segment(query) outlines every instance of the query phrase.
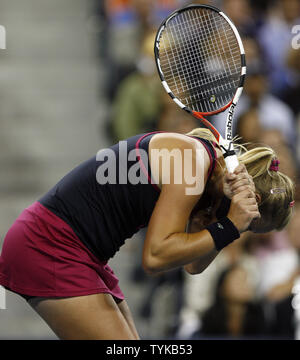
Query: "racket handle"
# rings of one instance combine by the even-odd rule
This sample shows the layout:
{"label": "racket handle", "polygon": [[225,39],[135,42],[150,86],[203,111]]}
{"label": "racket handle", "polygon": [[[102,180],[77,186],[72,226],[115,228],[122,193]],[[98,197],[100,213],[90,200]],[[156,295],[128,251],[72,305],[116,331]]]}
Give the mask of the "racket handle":
{"label": "racket handle", "polygon": [[236,169],[239,164],[239,163],[238,159],[236,155],[231,155],[233,156],[229,156],[225,158],[226,167],[227,167],[229,173],[233,173],[235,169]]}

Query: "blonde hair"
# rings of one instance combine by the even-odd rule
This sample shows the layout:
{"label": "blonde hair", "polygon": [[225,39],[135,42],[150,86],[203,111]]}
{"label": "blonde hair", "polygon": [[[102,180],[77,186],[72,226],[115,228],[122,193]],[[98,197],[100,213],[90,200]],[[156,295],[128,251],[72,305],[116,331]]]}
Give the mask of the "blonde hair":
{"label": "blonde hair", "polygon": [[266,147],[257,147],[245,152],[239,156],[239,161],[245,165],[249,174],[252,176],[257,191],[261,197],[261,201],[259,205],[259,210],[262,216],[263,221],[267,223],[271,228],[280,231],[289,223],[292,213],[292,209],[290,205],[294,198],[295,193],[293,181],[287,176],[279,171],[270,170],[273,161],[277,159],[276,154],[272,148]]}
{"label": "blonde hair", "polygon": [[185,135],[192,136],[193,136],[208,140],[208,141],[217,143],[217,141],[216,139],[210,130],[206,128],[196,128],[187,134]]}
{"label": "blonde hair", "polygon": [[[256,189],[261,198],[259,205],[259,210],[265,225],[272,230],[281,231],[289,222],[292,215],[292,208],[290,205],[294,199],[295,191],[293,181],[287,176],[279,171],[270,170],[272,163],[272,161],[277,160],[277,156],[273,149],[266,146],[258,147],[248,150],[244,146],[239,146],[240,154],[238,156],[239,162],[245,165],[249,174],[252,176]],[[187,134],[187,135],[202,138],[212,142],[216,142],[216,140],[212,133],[208,129],[198,128]]]}

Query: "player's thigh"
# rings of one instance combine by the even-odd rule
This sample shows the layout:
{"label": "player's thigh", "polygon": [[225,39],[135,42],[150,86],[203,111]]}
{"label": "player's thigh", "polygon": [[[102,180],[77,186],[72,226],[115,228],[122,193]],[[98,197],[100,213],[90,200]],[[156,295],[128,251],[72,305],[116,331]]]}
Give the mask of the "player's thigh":
{"label": "player's thigh", "polygon": [[73,339],[109,340],[126,339],[130,340],[135,338],[127,322],[113,298],[110,294],[95,294],[85,296],[66,298],[53,299],[43,298],[36,298],[29,300],[29,303],[37,313],[41,316],[60,339],[70,340]]}
{"label": "player's thigh", "polygon": [[138,340],[140,339],[135,325],[134,320],[132,316],[131,312],[127,303],[124,299],[123,301],[119,302],[118,305],[119,308],[124,317],[136,340]]}

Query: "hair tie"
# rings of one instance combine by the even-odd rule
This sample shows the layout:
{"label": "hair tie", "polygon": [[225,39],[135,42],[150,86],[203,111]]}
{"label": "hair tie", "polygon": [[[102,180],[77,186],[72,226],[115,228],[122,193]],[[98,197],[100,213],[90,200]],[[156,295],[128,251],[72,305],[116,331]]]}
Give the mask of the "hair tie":
{"label": "hair tie", "polygon": [[280,161],[277,159],[273,159],[271,163],[271,165],[269,169],[271,171],[273,171],[278,172],[279,168]]}
{"label": "hair tie", "polygon": [[295,201],[291,201],[289,204],[290,209],[291,208],[294,207],[295,203]]}

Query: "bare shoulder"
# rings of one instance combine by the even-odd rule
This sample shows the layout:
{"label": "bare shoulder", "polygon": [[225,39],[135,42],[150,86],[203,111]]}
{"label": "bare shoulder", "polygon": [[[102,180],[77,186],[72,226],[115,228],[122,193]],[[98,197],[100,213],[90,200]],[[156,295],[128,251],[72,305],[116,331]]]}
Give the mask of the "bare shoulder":
{"label": "bare shoulder", "polygon": [[150,141],[149,146],[149,150],[156,149],[169,149],[167,150],[178,149],[182,150],[185,149],[193,149],[202,148],[203,146],[200,141],[197,140],[189,136],[183,134],[168,132],[164,133],[159,133],[154,135]]}
{"label": "bare shoulder", "polygon": [[208,154],[202,143],[196,139],[193,138],[186,135],[175,133],[160,133],[153,136],[149,144],[149,154],[150,166],[153,178],[160,187],[164,184],[172,184],[178,181],[174,179],[176,175],[185,180],[181,183],[186,186],[185,181],[190,175],[195,177],[204,176],[205,182],[210,164],[210,159]]}

